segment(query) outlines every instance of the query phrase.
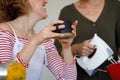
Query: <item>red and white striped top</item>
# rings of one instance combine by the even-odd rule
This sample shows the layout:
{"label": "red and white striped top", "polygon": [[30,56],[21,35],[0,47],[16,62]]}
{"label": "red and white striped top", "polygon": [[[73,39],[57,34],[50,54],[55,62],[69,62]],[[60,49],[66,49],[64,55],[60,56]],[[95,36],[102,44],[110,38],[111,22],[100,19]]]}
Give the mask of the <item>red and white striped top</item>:
{"label": "red and white striped top", "polygon": [[[56,76],[57,80],[76,80],[76,77],[77,75],[75,62],[74,60],[72,64],[66,64],[64,61],[59,55],[56,48],[53,43],[52,40],[50,40],[48,41],[43,43],[42,46],[43,44],[46,49],[47,58],[48,62],[48,67],[52,73]],[[0,62],[5,62],[9,60],[10,58],[11,60],[13,47],[14,46],[15,38],[14,34],[8,31],[5,31],[0,29]],[[27,40],[22,38],[18,38],[19,40],[25,44],[28,42]]]}

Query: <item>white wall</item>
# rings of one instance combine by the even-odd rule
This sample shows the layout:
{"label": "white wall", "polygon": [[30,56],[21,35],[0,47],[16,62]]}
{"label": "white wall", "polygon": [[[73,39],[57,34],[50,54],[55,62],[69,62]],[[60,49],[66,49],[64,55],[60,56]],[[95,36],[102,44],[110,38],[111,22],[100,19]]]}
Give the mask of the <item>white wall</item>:
{"label": "white wall", "polygon": [[[48,18],[39,22],[38,23],[35,28],[35,29],[37,32],[41,30],[43,27],[44,29],[44,25],[45,26],[53,20],[57,20],[61,9],[62,8],[67,5],[77,1],[78,0],[48,0],[47,8]],[[46,67],[44,66],[43,72],[42,75],[41,80],[56,80],[56,79]]]}
{"label": "white wall", "polygon": [[57,20],[61,9],[62,8],[67,5],[77,1],[78,0],[48,0],[47,8],[48,18],[43,20],[39,22],[38,23],[35,28],[37,32],[38,31],[41,29],[53,20]]}

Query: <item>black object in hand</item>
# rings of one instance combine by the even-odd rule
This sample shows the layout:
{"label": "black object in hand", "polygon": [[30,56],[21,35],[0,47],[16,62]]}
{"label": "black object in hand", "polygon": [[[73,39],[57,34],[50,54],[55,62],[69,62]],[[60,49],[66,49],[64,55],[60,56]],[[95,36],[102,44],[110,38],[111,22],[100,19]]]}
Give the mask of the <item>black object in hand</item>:
{"label": "black object in hand", "polygon": [[[60,24],[58,23],[59,24],[54,24],[55,27],[56,25],[56,30],[52,32],[60,33],[64,33],[71,32],[72,31],[71,24],[72,26],[72,22],[70,21],[63,21],[65,22]],[[60,25],[65,25],[65,28],[61,29],[60,30],[58,26]]]}
{"label": "black object in hand", "polygon": [[[61,33],[63,33],[65,35],[64,38],[69,38],[73,36],[74,35],[70,32],[72,32],[72,27],[71,29],[72,22],[70,21],[64,21],[64,23],[60,24],[54,24],[55,27],[56,25],[56,30],[52,32]],[[65,28],[61,29],[60,30],[58,26],[60,25],[65,25]]]}

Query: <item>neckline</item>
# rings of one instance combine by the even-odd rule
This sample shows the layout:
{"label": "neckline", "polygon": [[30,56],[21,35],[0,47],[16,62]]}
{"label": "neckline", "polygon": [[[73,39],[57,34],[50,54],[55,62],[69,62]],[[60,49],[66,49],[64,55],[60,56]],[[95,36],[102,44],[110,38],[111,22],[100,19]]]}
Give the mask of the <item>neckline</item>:
{"label": "neckline", "polygon": [[107,4],[107,0],[105,0],[105,2],[102,10],[99,16],[96,20],[95,22],[91,20],[86,17],[81,13],[77,10],[74,4],[72,4],[72,7],[76,14],[80,14],[78,16],[84,20],[91,23],[95,23],[99,22],[102,18],[104,14],[106,11]]}

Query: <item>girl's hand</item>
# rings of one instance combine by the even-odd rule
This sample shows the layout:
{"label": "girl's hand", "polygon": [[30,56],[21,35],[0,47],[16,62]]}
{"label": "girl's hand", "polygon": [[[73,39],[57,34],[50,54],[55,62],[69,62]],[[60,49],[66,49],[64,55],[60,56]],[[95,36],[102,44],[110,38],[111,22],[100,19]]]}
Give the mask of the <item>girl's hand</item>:
{"label": "girl's hand", "polygon": [[[62,24],[64,22],[61,20],[57,20],[55,21],[54,21],[47,25],[40,33],[40,35],[41,33],[44,40],[54,38],[59,38],[64,37],[64,34],[60,33],[56,33],[52,31],[56,30],[56,26],[55,28],[54,24]],[[61,29],[66,28],[64,27],[66,26],[62,25],[57,26],[60,28],[58,29]]]}
{"label": "girl's hand", "polygon": [[[61,20],[55,20],[57,21],[53,21],[44,28],[31,39],[32,41],[39,45],[40,44],[44,41],[50,39],[55,38],[59,38],[64,37],[64,34],[60,33],[56,33],[52,31],[56,30],[56,26],[55,28],[54,24],[61,24],[64,22]],[[64,25],[60,25],[59,28],[60,29],[64,28],[65,26]]]}
{"label": "girl's hand", "polygon": [[78,21],[74,21],[76,22],[73,22],[72,27],[71,25],[73,37],[67,39],[65,38],[66,39],[62,38],[57,38],[60,43],[61,43],[63,49],[64,48],[70,47],[72,42],[73,42],[73,40],[76,35],[76,28]]}

